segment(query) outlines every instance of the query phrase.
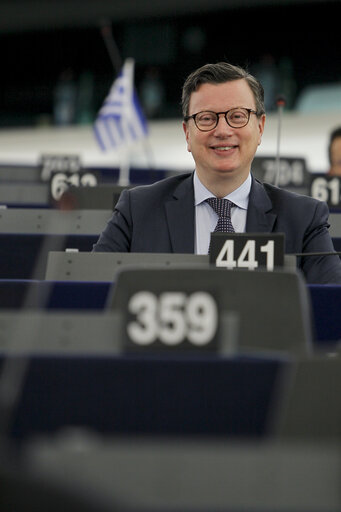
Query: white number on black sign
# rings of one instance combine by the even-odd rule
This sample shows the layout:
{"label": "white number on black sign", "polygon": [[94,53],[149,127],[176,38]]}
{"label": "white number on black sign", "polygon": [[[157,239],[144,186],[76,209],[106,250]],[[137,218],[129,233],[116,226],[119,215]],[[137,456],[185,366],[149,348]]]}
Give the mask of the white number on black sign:
{"label": "white number on black sign", "polygon": [[128,335],[132,342],[142,346],[150,345],[157,340],[168,346],[175,346],[186,340],[196,346],[202,346],[208,344],[213,338],[217,330],[218,322],[218,312],[216,302],[208,292],[194,292],[188,296],[182,292],[163,292],[159,297],[148,291],[139,291],[131,297],[128,304],[128,312],[135,316],[136,320],[129,322],[127,328]]}
{"label": "white number on black sign", "polygon": [[330,180],[328,180],[324,177],[320,177],[313,180],[311,187],[311,196],[322,201],[329,202],[333,205],[339,204],[340,200],[340,181],[337,177]]}
{"label": "white number on black sign", "polygon": [[[303,162],[299,160],[295,160],[291,162],[284,159],[280,161],[279,185],[282,186],[297,185],[297,186],[301,185],[302,186],[304,182],[304,166]],[[265,170],[263,180],[270,183],[274,183],[276,178],[277,172],[277,161],[273,159],[263,161],[263,167]]]}
{"label": "white number on black sign", "polygon": [[[248,240],[241,252],[237,260],[235,258],[235,244],[234,240],[226,240],[219,253],[216,260],[216,267],[224,267],[228,269],[241,268],[252,270],[257,269],[259,264],[256,258],[256,244],[255,240]],[[260,247],[260,251],[266,254],[266,269],[271,272],[274,268],[274,240],[269,240],[266,244]]]}
{"label": "white number on black sign", "polygon": [[65,173],[59,172],[54,174],[51,180],[51,195],[54,200],[59,200],[64,192],[68,189],[70,185],[78,187],[79,186],[97,186],[97,179],[95,175],[91,173],[86,173],[80,174],[76,172],[69,175]]}

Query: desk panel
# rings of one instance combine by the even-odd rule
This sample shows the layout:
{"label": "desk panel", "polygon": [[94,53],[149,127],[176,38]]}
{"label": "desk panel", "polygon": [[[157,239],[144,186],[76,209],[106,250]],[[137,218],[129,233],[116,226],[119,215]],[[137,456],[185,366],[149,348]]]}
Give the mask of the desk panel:
{"label": "desk panel", "polygon": [[98,240],[98,235],[56,235],[34,234],[11,234],[0,234],[0,279],[43,279],[45,275],[48,253],[51,251],[64,251],[68,248],[74,248],[80,251],[91,251],[93,244]]}
{"label": "desk panel", "polygon": [[330,213],[329,218],[330,227],[329,230],[332,237],[341,237],[341,211],[335,211]]}
{"label": "desk panel", "polygon": [[335,251],[336,251],[340,252],[341,250],[341,236],[337,236],[339,237],[333,237],[332,239]]}
{"label": "desk panel", "polygon": [[24,386],[11,431],[14,438],[21,439],[34,434],[54,432],[64,426],[85,426],[103,434],[198,435],[210,435],[248,437],[261,437],[267,433],[267,417],[276,389],[277,380],[285,363],[273,360],[237,360],[214,357],[149,358],[109,357],[35,357],[30,360]]}
{"label": "desk panel", "polygon": [[341,342],[341,286],[335,285],[309,285],[308,288],[310,292],[312,308],[312,316],[314,320],[315,328],[315,338],[321,342],[328,341]]}
{"label": "desk panel", "polygon": [[[85,427],[101,434],[119,435],[218,436],[237,438],[262,438],[275,435],[282,439],[302,439],[314,441],[325,439],[341,441],[341,403],[339,399],[339,392],[341,381],[341,359],[316,358],[293,361],[282,358],[203,356],[97,356],[37,356],[28,359],[28,365],[17,407],[13,413],[10,431],[13,438],[19,440],[34,435],[55,432],[64,427]],[[12,356],[9,361],[12,365],[21,364],[22,360]]]}
{"label": "desk panel", "polygon": [[0,211],[0,233],[19,234],[55,234],[64,235],[71,234],[94,235],[99,235],[105,226],[112,213],[112,210],[79,210],[65,211],[43,208],[8,208]]}

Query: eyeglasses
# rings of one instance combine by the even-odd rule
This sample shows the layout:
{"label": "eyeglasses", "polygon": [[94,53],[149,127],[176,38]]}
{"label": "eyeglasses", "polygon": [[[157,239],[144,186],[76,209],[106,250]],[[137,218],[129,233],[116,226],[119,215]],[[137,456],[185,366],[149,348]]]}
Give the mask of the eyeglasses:
{"label": "eyeglasses", "polygon": [[251,113],[257,115],[257,111],[246,108],[238,107],[229,110],[225,112],[221,112],[203,111],[197,113],[190,116],[185,116],[184,119],[186,122],[192,118],[197,128],[201,131],[209,131],[214,129],[218,124],[220,115],[224,115],[226,121],[229,126],[233,128],[241,128],[247,125],[249,121]]}

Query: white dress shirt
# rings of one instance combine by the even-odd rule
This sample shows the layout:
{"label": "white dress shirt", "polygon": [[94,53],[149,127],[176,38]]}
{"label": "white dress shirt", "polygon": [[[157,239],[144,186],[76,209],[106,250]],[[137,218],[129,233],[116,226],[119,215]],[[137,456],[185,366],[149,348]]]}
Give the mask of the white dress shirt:
{"label": "white dress shirt", "polygon": [[[207,254],[210,241],[211,232],[213,232],[217,223],[218,216],[206,201],[210,197],[215,197],[200,181],[195,171],[194,176],[194,189],[195,211],[195,254]],[[231,210],[231,219],[235,232],[245,232],[248,203],[251,186],[251,176],[249,173],[248,177],[240,187],[224,197],[235,204]]]}

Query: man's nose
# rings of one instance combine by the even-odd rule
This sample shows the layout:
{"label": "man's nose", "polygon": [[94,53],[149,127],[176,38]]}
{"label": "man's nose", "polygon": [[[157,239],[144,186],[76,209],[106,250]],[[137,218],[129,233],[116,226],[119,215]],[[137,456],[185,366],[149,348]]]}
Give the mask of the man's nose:
{"label": "man's nose", "polygon": [[228,135],[232,133],[233,133],[233,129],[227,122],[224,114],[219,114],[218,121],[216,128],[214,130],[215,134],[218,135],[222,134],[224,135]]}

